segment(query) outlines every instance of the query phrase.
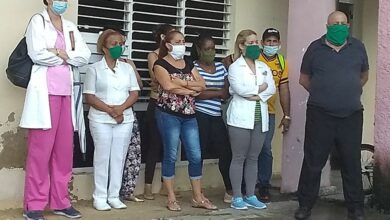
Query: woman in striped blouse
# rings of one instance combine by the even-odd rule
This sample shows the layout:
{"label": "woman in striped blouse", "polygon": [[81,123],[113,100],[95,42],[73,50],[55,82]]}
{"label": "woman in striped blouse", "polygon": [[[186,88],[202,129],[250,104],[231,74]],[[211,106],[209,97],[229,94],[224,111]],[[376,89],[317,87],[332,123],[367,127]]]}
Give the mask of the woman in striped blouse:
{"label": "woman in striped blouse", "polygon": [[196,99],[196,117],[198,122],[202,154],[202,159],[210,158],[210,152],[215,152],[217,157],[219,160],[219,169],[223,179],[226,191],[224,198],[224,202],[229,203],[231,202],[231,192],[232,188],[229,176],[229,170],[231,159],[231,150],[227,130],[222,117],[221,104],[221,100],[226,100],[229,96],[228,90],[229,86],[227,79],[228,74],[223,64],[224,63],[214,61],[216,51],[215,50],[215,43],[211,36],[204,35],[200,35],[196,40],[193,45],[191,53],[191,57],[194,61],[194,65],[206,82],[206,90],[201,93]]}

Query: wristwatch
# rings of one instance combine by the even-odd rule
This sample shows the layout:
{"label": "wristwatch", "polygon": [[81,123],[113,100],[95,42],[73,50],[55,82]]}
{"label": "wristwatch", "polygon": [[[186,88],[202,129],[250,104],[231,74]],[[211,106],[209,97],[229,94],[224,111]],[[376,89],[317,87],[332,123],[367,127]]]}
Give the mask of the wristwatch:
{"label": "wristwatch", "polygon": [[291,120],[291,117],[286,115],[282,118],[289,120]]}

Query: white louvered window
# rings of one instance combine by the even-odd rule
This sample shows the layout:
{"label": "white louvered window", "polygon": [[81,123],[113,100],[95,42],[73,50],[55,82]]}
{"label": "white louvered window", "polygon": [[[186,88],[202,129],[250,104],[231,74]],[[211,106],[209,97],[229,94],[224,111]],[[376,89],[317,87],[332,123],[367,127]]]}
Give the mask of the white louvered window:
{"label": "white louvered window", "polygon": [[[127,35],[127,48],[124,55],[133,60],[142,79],[144,87],[142,91],[139,100],[134,107],[136,111],[145,111],[149,97],[150,89],[149,85],[150,81],[147,65],[147,54],[157,48],[152,33],[153,29],[159,24],[164,23],[170,24],[186,35],[187,56],[189,54],[190,48],[195,38],[199,33],[206,32],[212,35],[216,41],[217,59],[226,56],[228,50],[226,45],[230,39],[230,11],[231,5],[230,0],[78,0],[78,27],[92,52],[91,63],[98,61],[101,57],[96,51],[96,44],[98,37],[98,33],[105,27],[113,27],[124,30]],[[82,74],[85,73],[85,67],[80,70]]]}
{"label": "white louvered window", "polygon": [[193,42],[199,33],[207,32],[209,34],[215,39],[216,45],[217,58],[223,58],[228,52],[227,44],[230,39],[230,7],[231,5],[229,0],[191,0],[189,1],[185,1],[185,9],[184,18],[181,25],[183,26],[187,42]]}

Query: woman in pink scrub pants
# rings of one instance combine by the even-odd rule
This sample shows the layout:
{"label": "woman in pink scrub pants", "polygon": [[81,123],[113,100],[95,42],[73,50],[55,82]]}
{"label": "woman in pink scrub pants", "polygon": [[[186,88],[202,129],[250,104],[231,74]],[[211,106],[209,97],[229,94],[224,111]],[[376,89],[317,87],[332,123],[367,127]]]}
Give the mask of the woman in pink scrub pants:
{"label": "woman in pink scrub pants", "polygon": [[25,102],[20,126],[28,129],[26,169],[24,197],[24,209],[23,216],[29,220],[43,220],[43,210],[48,206],[56,214],[71,218],[78,218],[82,215],[71,206],[68,190],[68,186],[72,173],[73,151],[73,133],[76,128],[75,123],[76,118],[73,97],[73,74],[79,73],[74,68],[87,64],[91,53],[74,24],[64,19],[62,15],[67,9],[68,0],[44,0],[43,2],[48,7],[39,14],[33,16],[26,32],[26,39],[29,55],[34,63],[29,84],[27,88]]}

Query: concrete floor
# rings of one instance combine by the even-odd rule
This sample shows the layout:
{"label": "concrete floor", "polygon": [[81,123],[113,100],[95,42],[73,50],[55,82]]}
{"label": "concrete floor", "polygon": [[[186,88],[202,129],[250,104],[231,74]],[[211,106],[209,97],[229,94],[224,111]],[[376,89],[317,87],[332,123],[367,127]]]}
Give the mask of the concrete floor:
{"label": "concrete floor", "polygon": [[[92,201],[79,201],[73,205],[81,211],[85,220],[103,220],[107,219],[114,220],[125,220],[134,219],[141,220],[143,219],[148,220],[153,219],[166,220],[170,219],[175,220],[207,220],[211,219],[215,220],[230,219],[261,219],[284,220],[293,220],[293,214],[298,204],[291,195],[279,195],[277,191],[273,191],[273,202],[264,210],[257,210],[251,209],[247,211],[239,211],[229,208],[229,205],[223,203],[221,196],[223,193],[223,189],[209,189],[204,192],[220,209],[217,211],[209,211],[201,209],[195,209],[190,206],[191,192],[182,192],[183,198],[179,199],[182,206],[182,212],[170,212],[165,207],[165,197],[161,196],[156,196],[156,200],[152,201],[148,201],[141,203],[127,202],[128,208],[124,210],[116,210],[101,212],[92,209]],[[337,199],[341,196],[338,195],[320,199],[313,210],[311,220],[341,220],[346,219],[346,212],[342,200]],[[0,220],[23,219],[21,215],[22,209],[13,209],[11,210],[0,211]],[[389,215],[382,215],[375,210],[366,208],[367,220],[381,220],[390,219]],[[45,215],[48,220],[63,220],[65,218],[52,215],[49,211]]]}
{"label": "concrete floor", "polygon": [[[124,210],[115,210],[100,212],[93,209],[91,201],[79,201],[73,205],[82,212],[84,220],[152,220],[211,220],[218,220],[227,219],[231,220],[256,219],[281,220],[294,220],[293,214],[298,204],[294,195],[280,194],[276,188],[272,192],[272,203],[268,205],[268,208],[264,210],[258,210],[250,209],[247,211],[240,211],[231,209],[228,204],[223,203],[222,198],[224,193],[223,189],[205,189],[205,195],[218,206],[219,210],[215,211],[209,211],[202,209],[196,209],[191,207],[191,192],[182,192],[182,198],[178,199],[182,207],[182,212],[174,212],[168,211],[165,207],[166,197],[156,195],[156,200],[141,203],[127,202],[128,208]],[[311,220],[342,220],[346,219],[346,209],[344,205],[342,191],[340,174],[337,171],[332,173],[332,183],[336,188],[332,195],[322,196],[313,209]],[[21,209],[12,209],[10,210],[0,211],[0,220],[23,219]],[[366,210],[367,220],[390,220],[390,215],[381,214],[376,210],[367,206]],[[67,218],[55,216],[48,211],[44,216],[49,220],[63,220]],[[273,186],[278,186],[278,180],[273,180]]]}

